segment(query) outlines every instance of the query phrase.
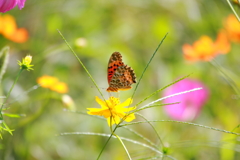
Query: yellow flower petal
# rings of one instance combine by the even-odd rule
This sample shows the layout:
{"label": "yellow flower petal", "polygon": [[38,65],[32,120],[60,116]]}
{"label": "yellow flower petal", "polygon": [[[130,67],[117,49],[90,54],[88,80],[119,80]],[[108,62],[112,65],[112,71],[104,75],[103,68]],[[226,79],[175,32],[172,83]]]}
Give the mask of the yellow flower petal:
{"label": "yellow flower petal", "polygon": [[124,120],[124,121],[129,122],[130,122],[135,119],[135,115],[132,113],[133,114],[129,114]]}
{"label": "yellow flower petal", "polygon": [[115,118],[111,117],[107,119],[108,125],[110,126],[115,124],[119,124],[120,122],[120,118],[118,117],[113,117]]}
{"label": "yellow flower petal", "polygon": [[129,98],[127,100],[120,104],[116,106],[117,108],[120,107],[126,107],[130,106],[131,102],[132,104],[132,100],[133,99]]}
{"label": "yellow flower petal", "polygon": [[[96,95],[95,99],[97,102],[102,108],[110,108],[108,107],[107,107],[106,102],[101,99],[97,96]],[[107,99],[106,101],[108,101]]]}
{"label": "yellow flower petal", "polygon": [[109,111],[107,110],[102,109],[98,108],[86,108],[91,111],[86,112],[90,115],[94,115],[103,116],[106,118],[110,117],[111,115]]}
{"label": "yellow flower petal", "polygon": [[123,113],[124,112],[128,112],[127,113],[131,111],[136,109],[136,107],[129,107],[127,108],[122,108]]}

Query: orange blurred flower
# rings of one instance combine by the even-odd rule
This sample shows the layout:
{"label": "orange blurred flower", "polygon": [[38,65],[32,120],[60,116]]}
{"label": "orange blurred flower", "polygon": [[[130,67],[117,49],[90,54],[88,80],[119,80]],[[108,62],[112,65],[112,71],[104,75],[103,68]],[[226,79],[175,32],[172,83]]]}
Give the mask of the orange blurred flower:
{"label": "orange blurred flower", "polygon": [[240,5],[240,1],[238,0],[233,0],[233,3],[237,5]]}
{"label": "orange blurred flower", "polygon": [[6,14],[7,15],[0,16],[0,34],[1,34],[6,38],[14,42],[21,43],[22,43],[28,40],[28,33],[26,29],[24,28],[17,28],[17,25],[14,17],[10,15]]}
{"label": "orange blurred flower", "polygon": [[59,80],[55,77],[50,76],[46,75],[45,75],[41,77],[40,76],[37,80],[37,83],[43,87],[44,88],[48,88],[59,93],[66,93],[68,92],[68,88],[67,84],[63,82],[59,82]]}
{"label": "orange blurred flower", "polygon": [[199,40],[195,41],[192,46],[188,44],[184,44],[182,48],[184,54],[184,58],[189,61],[196,61],[200,60],[205,61],[209,61],[213,58],[219,54],[225,54],[229,52],[231,47],[229,42],[228,41],[226,33],[222,30],[223,31],[220,31],[215,42],[209,37],[207,36],[201,36]]}
{"label": "orange blurred flower", "polygon": [[231,41],[240,43],[240,23],[237,19],[233,14],[232,14],[228,16],[225,21],[224,24],[226,30],[228,35],[228,37]]}

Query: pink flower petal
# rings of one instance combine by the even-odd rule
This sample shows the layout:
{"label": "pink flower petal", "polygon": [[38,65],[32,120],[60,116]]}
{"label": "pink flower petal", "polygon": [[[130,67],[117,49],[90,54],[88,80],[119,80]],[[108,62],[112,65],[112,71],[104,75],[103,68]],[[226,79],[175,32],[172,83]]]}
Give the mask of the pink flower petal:
{"label": "pink flower petal", "polygon": [[169,98],[163,101],[166,103],[180,102],[179,104],[169,105],[168,105],[164,107],[166,112],[172,119],[182,121],[189,121],[195,119],[200,113],[202,108],[206,101],[208,97],[208,91],[204,85],[201,82],[193,80],[187,79],[185,79],[171,86],[165,90],[164,95],[165,96],[184,91],[200,87],[204,88],[203,89],[188,93],[183,94]]}
{"label": "pink flower petal", "polygon": [[16,6],[17,4],[17,0],[0,0],[0,12],[4,12],[3,13],[10,10]]}
{"label": "pink flower petal", "polygon": [[18,7],[20,10],[24,7],[25,3],[26,0],[18,0]]}
{"label": "pink flower petal", "polygon": [[21,9],[23,8],[26,0],[0,0],[0,12],[1,12],[3,13],[8,11],[12,9],[17,5],[18,5],[18,8]]}

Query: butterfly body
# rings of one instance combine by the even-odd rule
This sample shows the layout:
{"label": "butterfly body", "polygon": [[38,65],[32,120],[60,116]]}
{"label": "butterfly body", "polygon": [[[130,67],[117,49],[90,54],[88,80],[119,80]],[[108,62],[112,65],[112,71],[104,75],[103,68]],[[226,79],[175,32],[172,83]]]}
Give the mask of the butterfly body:
{"label": "butterfly body", "polygon": [[117,92],[120,90],[126,90],[131,89],[131,85],[134,83],[136,83],[136,76],[133,69],[130,67],[124,64],[122,60],[122,55],[118,52],[114,52],[111,56],[108,65],[108,82],[109,86],[107,89],[108,92]]}

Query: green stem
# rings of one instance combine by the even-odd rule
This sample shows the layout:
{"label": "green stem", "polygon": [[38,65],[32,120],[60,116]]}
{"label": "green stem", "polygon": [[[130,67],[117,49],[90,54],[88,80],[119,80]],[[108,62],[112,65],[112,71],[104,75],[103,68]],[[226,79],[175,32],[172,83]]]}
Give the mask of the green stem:
{"label": "green stem", "polygon": [[148,122],[150,121],[148,120],[142,115],[138,113],[138,115],[144,119],[152,128],[156,134],[161,144],[161,147],[164,148],[165,147],[161,138],[156,129],[152,124],[153,123]]}
{"label": "green stem", "polygon": [[[20,69],[16,78],[8,93],[7,94],[7,95],[2,105],[1,104],[0,112],[0,114],[2,110],[4,105],[5,105],[5,104],[11,93],[13,88],[18,80],[18,79],[20,75],[23,70],[24,69]],[[2,115],[1,114],[1,116],[2,116]]]}
{"label": "green stem", "polygon": [[[150,140],[144,136],[132,129],[128,127],[124,127],[124,129],[128,130],[128,131],[142,139],[146,141],[147,142],[156,149],[158,150],[160,148]],[[119,127],[121,127],[120,125]]]}
{"label": "green stem", "polygon": [[95,86],[102,97],[105,101],[106,101],[100,89],[97,85],[95,81],[91,75],[88,71],[87,69],[80,59],[72,48],[66,40],[65,38],[59,30],[58,31],[60,35],[67,45],[78,61],[84,69],[88,75]]}
{"label": "green stem", "polygon": [[[116,135],[114,136],[119,137],[114,133],[118,127],[119,124],[114,127],[116,128],[112,129],[112,119],[113,119],[111,116],[110,121],[110,125],[111,135],[108,139],[104,145],[97,158],[97,160],[99,159],[105,148],[113,135]],[[128,152],[127,153],[128,155]]]}
{"label": "green stem", "polygon": [[223,76],[223,77],[232,88],[236,93],[238,95],[240,95],[240,91],[235,82],[224,72],[222,68],[218,63],[217,61],[213,59],[214,60],[209,63],[212,64]]}
{"label": "green stem", "polygon": [[119,136],[113,133],[116,138],[117,136],[117,138],[120,142],[125,150],[128,156],[129,160],[132,160],[128,151],[126,147]]}
{"label": "green stem", "polygon": [[111,135],[112,136],[110,136],[104,145],[97,158],[97,160],[99,160],[100,157],[107,145],[113,135],[113,131]]}
{"label": "green stem", "polygon": [[190,76],[192,73],[189,74],[171,83],[156,91],[151,94],[147,97],[145,98],[141,101],[135,105],[136,107],[148,99],[154,95],[155,95],[161,91],[176,83]]}
{"label": "green stem", "polygon": [[147,121],[149,122],[144,121],[140,121],[126,124],[120,125],[123,126],[127,126],[135,124],[138,124],[152,122],[170,122],[184,124],[195,126],[203,128],[217,131],[229,134],[237,135],[240,136],[240,133],[233,132],[221,129],[216,128],[203,125],[194,123],[181,121],[167,120],[155,120],[151,121]]}
{"label": "green stem", "polygon": [[110,122],[110,130],[112,134],[113,132],[112,125],[113,115],[112,117],[112,112],[109,113],[111,113]]}
{"label": "green stem", "polygon": [[[59,30],[58,31],[60,35],[67,45],[73,54],[84,69],[88,75],[95,86],[102,97],[106,103],[109,109],[110,107],[109,108],[108,104],[106,100],[103,95],[103,94],[100,89],[91,75],[88,71],[87,69],[80,59],[72,48],[66,40],[65,38]],[[103,151],[108,143],[112,136],[112,134],[108,139],[101,151],[100,154],[99,154],[97,159],[99,159]],[[115,133],[113,132],[116,130],[112,131],[112,120],[110,123],[110,127],[111,133]],[[111,114],[111,118],[112,116],[112,112],[110,112]]]}
{"label": "green stem", "polygon": [[[111,132],[111,135],[108,139],[104,145],[97,158],[97,160],[99,159],[105,148],[113,135],[115,135],[118,139],[118,137],[115,133],[116,130],[120,124],[120,123],[116,125],[114,129],[112,131],[112,124],[110,123],[111,124],[110,128]],[[128,155],[129,157],[129,155],[128,151],[126,151]],[[123,144],[121,141],[120,139],[121,144]],[[126,150],[125,147],[124,149]]]}
{"label": "green stem", "polygon": [[240,22],[240,19],[238,15],[235,11],[235,10],[232,5],[230,1],[228,0],[226,0],[228,3],[231,9],[235,15],[239,22]]}
{"label": "green stem", "polygon": [[140,82],[141,82],[143,76],[146,70],[153,59],[158,50],[164,41],[168,34],[168,32],[163,38],[159,44],[158,45],[156,49],[152,55],[148,63],[144,69],[139,79],[137,85],[136,83],[136,87],[135,87],[131,98],[132,100],[138,87]]}

